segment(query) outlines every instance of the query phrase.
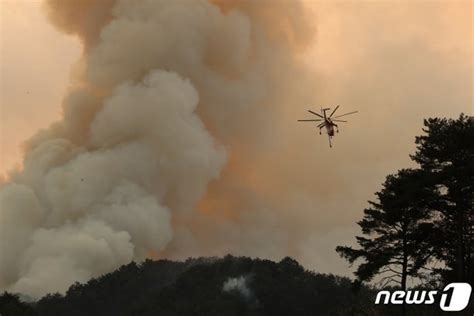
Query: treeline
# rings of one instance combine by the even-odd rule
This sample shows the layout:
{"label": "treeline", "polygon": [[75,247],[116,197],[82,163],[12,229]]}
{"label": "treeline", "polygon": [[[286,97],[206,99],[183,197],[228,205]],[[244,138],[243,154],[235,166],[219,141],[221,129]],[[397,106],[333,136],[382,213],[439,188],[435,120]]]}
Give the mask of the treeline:
{"label": "treeline", "polygon": [[343,246],[336,247],[337,252],[351,263],[361,262],[355,273],[358,282],[366,282],[376,279],[381,288],[390,285],[406,290],[410,278],[423,285],[441,288],[446,284],[453,282],[467,282],[474,285],[474,118],[462,115],[458,119],[432,118],[424,121],[424,135],[416,137],[416,152],[409,157],[417,164],[417,168],[403,169],[387,177],[380,191],[376,193],[377,201],[369,201],[370,206],[364,210],[364,216],[358,223],[362,231],[362,236],[356,236],[358,248]]}
{"label": "treeline", "polygon": [[[374,304],[377,289],[361,284],[355,288],[351,279],[328,274],[320,274],[306,270],[294,260],[287,257],[279,262],[243,257],[234,257],[229,255],[223,258],[207,258],[189,259],[184,262],[177,262],[166,260],[153,261],[149,260],[139,264],[133,262],[107,274],[83,284],[76,283],[64,294],[50,294],[35,302],[28,303],[20,300],[18,295],[6,293],[0,296],[0,316],[56,316],[153,315],[286,315],[381,316],[400,316],[399,306]],[[432,305],[409,306],[406,314],[419,316],[442,315],[437,303]]]}
{"label": "treeline", "polygon": [[113,272],[83,284],[74,284],[64,296],[59,294],[50,294],[33,303],[22,303],[15,294],[4,293],[0,298],[0,312],[2,316],[17,315],[69,315],[201,315],[368,315],[363,311],[373,309],[373,290],[364,286],[357,293],[353,291],[351,279],[342,277],[316,273],[306,270],[291,258],[286,258],[279,262],[241,257],[227,256],[223,258],[209,258],[189,259],[184,262],[176,262],[165,260],[154,261],[148,260],[140,264],[130,263]]}

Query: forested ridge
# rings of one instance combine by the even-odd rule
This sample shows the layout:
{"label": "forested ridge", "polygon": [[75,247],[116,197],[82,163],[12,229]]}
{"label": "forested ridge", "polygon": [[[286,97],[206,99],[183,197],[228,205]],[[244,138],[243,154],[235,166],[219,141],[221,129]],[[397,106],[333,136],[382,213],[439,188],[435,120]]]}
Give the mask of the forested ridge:
{"label": "forested ridge", "polygon": [[[0,312],[2,316],[20,315],[62,315],[74,316],[85,315],[375,315],[400,315],[399,306],[375,305],[374,301],[377,289],[364,285],[355,286],[349,278],[326,274],[321,274],[306,270],[296,261],[288,257],[279,262],[243,257],[234,257],[229,255],[223,258],[203,258],[189,259],[183,262],[164,260],[147,260],[139,264],[134,262],[123,266],[112,272],[83,284],[75,283],[65,295],[50,294],[35,302],[24,303],[17,294],[5,293],[0,297]],[[408,315],[442,315],[437,303],[430,306],[413,306],[408,309]]]}
{"label": "forested ridge", "polygon": [[166,260],[147,260],[139,264],[133,262],[113,272],[91,280],[85,284],[74,284],[65,295],[51,294],[34,303],[21,303],[15,295],[5,293],[0,298],[0,310],[2,315],[176,315],[344,315],[363,309],[364,304],[371,305],[373,293],[370,289],[365,287],[356,292],[352,288],[350,279],[331,275],[314,273],[305,269],[291,258],[285,258],[279,262],[241,257],[227,256],[223,258],[207,258],[189,259],[183,262],[177,262]]}

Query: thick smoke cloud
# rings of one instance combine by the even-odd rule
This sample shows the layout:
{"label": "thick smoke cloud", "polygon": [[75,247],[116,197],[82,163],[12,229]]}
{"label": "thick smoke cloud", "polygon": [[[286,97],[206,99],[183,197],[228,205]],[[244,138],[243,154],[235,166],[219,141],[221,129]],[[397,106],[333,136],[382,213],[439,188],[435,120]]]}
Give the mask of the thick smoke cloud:
{"label": "thick smoke cloud", "polygon": [[174,73],[155,71],[136,84],[126,82],[119,86],[103,101],[103,105],[90,124],[88,148],[80,147],[65,138],[60,138],[54,133],[31,147],[25,160],[24,172],[14,176],[15,183],[6,184],[1,190],[2,230],[2,283],[12,290],[38,296],[53,291],[65,291],[73,281],[84,281],[109,271],[133,259],[143,260],[151,251],[162,251],[172,238],[171,215],[168,205],[173,204],[176,212],[190,211],[205,192],[208,180],[217,177],[225,159],[223,151],[218,149],[194,111],[198,102],[198,94],[191,84]]}
{"label": "thick smoke cloud", "polygon": [[[237,141],[252,144],[253,133],[265,113],[265,104],[275,96],[272,90],[282,84],[280,77],[293,70],[292,51],[306,44],[309,39],[304,35],[312,27],[304,17],[302,4],[296,3],[290,13],[282,3],[261,6],[251,2],[214,4],[206,1],[81,1],[48,1],[47,11],[53,24],[65,32],[79,36],[84,45],[84,55],[76,67],[75,85],[63,103],[64,119],[39,132],[25,144],[24,170],[12,172],[0,192],[2,236],[0,254],[0,287],[38,297],[53,291],[63,292],[75,281],[84,282],[132,260],[141,260],[148,256],[187,255],[194,246],[193,251],[204,254],[205,239],[191,243],[204,225],[214,225],[211,216],[201,216],[198,204],[205,197],[210,181],[218,178],[227,160],[226,147]],[[280,27],[274,27],[276,19],[285,21]],[[234,226],[224,216],[225,225]]]}

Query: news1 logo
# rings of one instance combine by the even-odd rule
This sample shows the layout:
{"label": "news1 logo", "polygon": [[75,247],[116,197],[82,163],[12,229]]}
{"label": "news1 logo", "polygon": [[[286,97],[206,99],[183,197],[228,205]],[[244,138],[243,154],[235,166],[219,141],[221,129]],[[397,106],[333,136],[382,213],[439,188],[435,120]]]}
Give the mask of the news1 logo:
{"label": "news1 logo", "polygon": [[[422,304],[429,305],[436,302],[436,296],[438,295],[438,291],[434,290],[418,290],[410,291],[412,290],[405,291],[400,290],[392,292],[386,291],[379,291],[376,297],[375,304],[405,304],[410,305],[414,304],[417,305]],[[472,290],[471,285],[467,283],[449,283],[440,294],[440,298],[439,302],[440,308],[444,311],[461,311],[465,309],[469,303]]]}

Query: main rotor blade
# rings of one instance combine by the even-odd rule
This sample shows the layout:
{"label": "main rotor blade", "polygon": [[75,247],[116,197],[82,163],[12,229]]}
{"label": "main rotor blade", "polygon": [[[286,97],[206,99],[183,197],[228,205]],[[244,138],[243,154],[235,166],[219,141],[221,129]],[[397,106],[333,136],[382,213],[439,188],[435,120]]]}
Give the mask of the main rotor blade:
{"label": "main rotor blade", "polygon": [[329,116],[330,119],[332,116],[336,111],[339,107],[339,104],[331,113]]}
{"label": "main rotor blade", "polygon": [[343,120],[331,119],[331,121],[336,122],[347,122],[349,121]]}
{"label": "main rotor blade", "polygon": [[317,113],[310,110],[307,111],[313,114],[318,116],[319,117],[324,119],[324,117]]}
{"label": "main rotor blade", "polygon": [[338,118],[344,116],[356,113],[358,113],[358,111],[352,111],[354,112],[344,113],[346,114],[339,115],[333,118]]}
{"label": "main rotor blade", "polygon": [[301,119],[296,121],[303,122],[310,122],[323,121],[320,119]]}

